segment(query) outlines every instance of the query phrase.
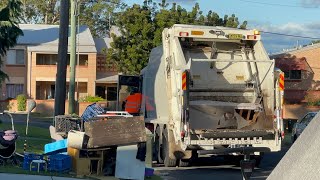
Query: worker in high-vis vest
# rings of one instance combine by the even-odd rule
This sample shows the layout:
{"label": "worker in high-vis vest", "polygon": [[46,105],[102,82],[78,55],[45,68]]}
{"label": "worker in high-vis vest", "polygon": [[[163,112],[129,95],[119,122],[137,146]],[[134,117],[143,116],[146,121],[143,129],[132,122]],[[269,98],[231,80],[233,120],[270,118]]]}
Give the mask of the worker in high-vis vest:
{"label": "worker in high-vis vest", "polygon": [[134,115],[138,115],[140,111],[142,98],[142,94],[140,93],[133,93],[127,97],[125,105],[125,111],[126,111],[131,114]]}
{"label": "worker in high-vis vest", "polygon": [[123,109],[129,113],[133,115],[140,115],[141,106],[142,102],[142,99],[145,98],[146,104],[146,111],[153,111],[155,110],[152,104],[151,99],[147,96],[145,96],[140,93],[135,89],[131,92],[131,93],[126,99],[123,105]]}

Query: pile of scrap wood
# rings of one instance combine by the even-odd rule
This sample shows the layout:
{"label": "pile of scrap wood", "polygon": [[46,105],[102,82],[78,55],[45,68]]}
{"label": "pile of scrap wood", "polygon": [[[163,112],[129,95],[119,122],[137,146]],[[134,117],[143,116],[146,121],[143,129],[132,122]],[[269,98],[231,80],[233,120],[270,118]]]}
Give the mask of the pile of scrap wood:
{"label": "pile of scrap wood", "polygon": [[106,147],[111,146],[115,146],[135,144],[142,142],[146,142],[146,138],[145,127],[143,117],[138,116],[132,117],[104,116],[106,117],[98,117],[92,118],[84,123],[84,132],[77,131],[73,131],[69,132],[68,137],[68,146],[79,149],[85,149]]}

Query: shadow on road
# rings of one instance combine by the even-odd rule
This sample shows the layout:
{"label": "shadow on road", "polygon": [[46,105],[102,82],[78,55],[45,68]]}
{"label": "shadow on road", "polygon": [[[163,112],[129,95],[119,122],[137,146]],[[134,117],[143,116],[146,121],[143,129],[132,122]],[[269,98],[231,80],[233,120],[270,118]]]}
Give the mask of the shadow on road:
{"label": "shadow on road", "polygon": [[[163,179],[168,180],[178,179],[185,180],[192,180],[196,179],[200,180],[219,179],[227,180],[242,179],[241,171],[240,167],[235,164],[238,164],[231,161],[227,161],[222,157],[212,156],[214,157],[202,157],[197,160],[193,162],[192,167],[178,167],[168,168],[161,166],[155,167],[156,170]],[[279,162],[285,154],[289,148],[289,146],[284,146],[280,152],[266,153],[259,167],[255,169],[250,179],[255,179],[259,180],[266,179],[271,172]]]}

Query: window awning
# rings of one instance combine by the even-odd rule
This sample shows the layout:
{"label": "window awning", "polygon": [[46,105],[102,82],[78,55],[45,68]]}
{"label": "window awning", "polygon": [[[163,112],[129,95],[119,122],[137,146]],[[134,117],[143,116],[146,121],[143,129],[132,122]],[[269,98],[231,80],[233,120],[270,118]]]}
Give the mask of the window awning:
{"label": "window awning", "polygon": [[102,78],[96,80],[96,83],[118,83],[118,80],[119,76],[117,75],[113,75],[111,76],[110,76]]}

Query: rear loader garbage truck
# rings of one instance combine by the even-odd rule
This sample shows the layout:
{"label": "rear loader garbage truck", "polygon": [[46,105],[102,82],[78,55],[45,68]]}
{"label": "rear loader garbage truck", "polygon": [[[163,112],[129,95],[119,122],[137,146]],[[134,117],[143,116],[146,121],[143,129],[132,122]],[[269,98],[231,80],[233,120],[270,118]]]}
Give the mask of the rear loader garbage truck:
{"label": "rear loader garbage truck", "polygon": [[280,70],[276,70],[274,60],[270,60],[263,46],[260,33],[256,30],[246,30],[222,27],[187,25],[176,24],[170,28],[163,29],[162,38],[162,46],[154,48],[151,52],[148,64],[141,72],[139,89],[142,94],[142,98],[140,111],[145,118],[146,127],[153,130],[154,134],[155,155],[158,162],[163,163],[167,166],[189,166],[190,159],[199,155],[254,155],[258,156],[265,151],[280,151],[283,134],[282,118],[283,74]]}

